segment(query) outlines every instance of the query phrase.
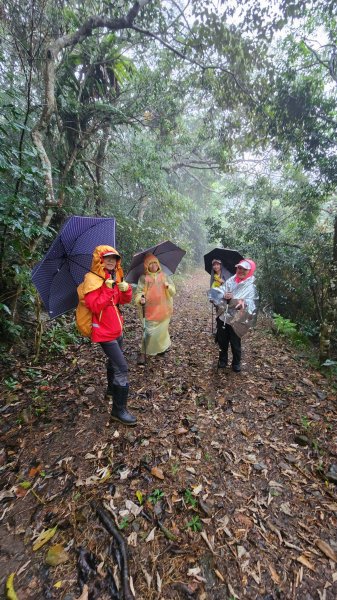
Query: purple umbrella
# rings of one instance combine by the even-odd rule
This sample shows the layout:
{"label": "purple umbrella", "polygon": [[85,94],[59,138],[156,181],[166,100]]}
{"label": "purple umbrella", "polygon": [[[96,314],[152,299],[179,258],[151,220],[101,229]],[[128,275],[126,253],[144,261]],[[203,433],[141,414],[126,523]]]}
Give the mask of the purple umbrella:
{"label": "purple umbrella", "polygon": [[85,273],[90,271],[93,251],[97,245],[106,244],[115,247],[115,218],[103,218],[72,216],[66,221],[61,230],[44,257],[32,270],[32,280],[40,295],[46,309],[50,317],[54,318],[76,307],[78,303],[77,287],[83,280]]}
{"label": "purple umbrella", "polygon": [[186,252],[170,241],[165,241],[136,254],[133,256],[129,271],[126,277],[126,281],[130,283],[137,283],[139,278],[144,272],[144,259],[147,254],[154,254],[159,261],[165,273],[169,275],[173,274]]}

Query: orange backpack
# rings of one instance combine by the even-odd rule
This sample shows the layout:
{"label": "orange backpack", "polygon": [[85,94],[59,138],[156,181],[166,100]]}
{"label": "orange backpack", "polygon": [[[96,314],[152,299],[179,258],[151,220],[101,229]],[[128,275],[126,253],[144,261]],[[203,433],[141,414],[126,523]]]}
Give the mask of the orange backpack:
{"label": "orange backpack", "polygon": [[83,281],[77,288],[78,298],[79,296],[79,302],[77,306],[75,315],[76,323],[77,328],[81,334],[85,337],[91,337],[92,325],[92,314],[85,304],[84,299],[84,290],[83,292],[84,285]]}
{"label": "orange backpack", "polygon": [[[87,291],[92,291],[100,287],[104,281],[104,277],[92,271],[90,271],[86,276],[83,282],[77,287],[77,291],[79,299],[79,302],[77,306],[75,315],[77,330],[85,337],[91,337],[92,327],[92,314],[90,310],[86,305],[84,301],[84,285],[88,276],[90,279],[90,284],[85,286]],[[120,266],[115,272],[115,280],[117,283],[123,280],[123,271]]]}

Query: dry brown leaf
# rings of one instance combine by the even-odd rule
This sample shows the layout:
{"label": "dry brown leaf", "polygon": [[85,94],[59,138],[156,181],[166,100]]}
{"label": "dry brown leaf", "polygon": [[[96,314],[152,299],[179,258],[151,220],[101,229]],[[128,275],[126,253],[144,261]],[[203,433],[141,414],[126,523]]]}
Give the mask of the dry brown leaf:
{"label": "dry brown leaf", "polygon": [[63,563],[67,562],[69,559],[69,555],[65,550],[62,544],[57,544],[50,547],[47,553],[45,561],[48,565],[52,566],[56,566]]}
{"label": "dry brown leaf", "polygon": [[157,589],[159,593],[161,593],[162,585],[162,581],[160,576],[157,570],[156,575]]}
{"label": "dry brown leaf", "polygon": [[235,521],[241,524],[241,525],[245,525],[247,528],[251,528],[253,525],[253,521],[247,516],[241,513],[236,513],[234,517]]}
{"label": "dry brown leaf", "polygon": [[127,541],[129,546],[137,547],[137,532],[134,531],[128,536]]}
{"label": "dry brown leaf", "polygon": [[199,486],[192,487],[192,493],[195,497],[196,496],[202,491],[202,484],[197,485]]}
{"label": "dry brown leaf", "polygon": [[242,546],[238,545],[240,546],[237,546],[237,551],[238,559],[241,559],[246,553],[246,549]]}
{"label": "dry brown leaf", "polygon": [[285,514],[288,516],[293,516],[293,512],[292,514],[289,502],[285,502],[280,505],[280,510]]}
{"label": "dry brown leaf", "polygon": [[307,559],[305,555],[302,555],[296,558],[297,562],[298,562],[305,566],[311,570],[314,571],[316,570],[313,564]]}
{"label": "dry brown leaf", "polygon": [[28,476],[31,478],[35,477],[42,469],[42,465],[41,464],[36,467],[32,467],[29,472]]}
{"label": "dry brown leaf", "polygon": [[199,566],[191,568],[187,571],[187,576],[192,577],[193,577],[201,573],[201,570]]}
{"label": "dry brown leaf", "polygon": [[194,468],[192,467],[186,467],[186,471],[190,472],[192,474],[196,474],[196,472]]}
{"label": "dry brown leaf", "polygon": [[250,571],[249,573],[250,575],[259,586],[261,584],[261,580],[259,576],[253,571]]}
{"label": "dry brown leaf", "polygon": [[337,553],[324,541],[320,539],[316,539],[318,540],[315,540],[315,544],[322,552],[324,554],[333,561],[337,563]]}
{"label": "dry brown leaf", "polygon": [[214,554],[214,550],[209,540],[205,531],[201,531],[200,535],[205,541],[207,545],[213,554]]}
{"label": "dry brown leaf", "polygon": [[120,472],[120,476],[121,480],[126,480],[128,476],[129,472],[130,474],[130,469],[127,468],[125,469],[124,470]]}
{"label": "dry brown leaf", "polygon": [[150,532],[146,539],[145,538],[145,542],[149,542],[154,540],[154,535],[156,530],[155,526]]}
{"label": "dry brown leaf", "polygon": [[142,570],[143,573],[146,580],[146,582],[149,590],[151,587],[152,579],[151,575],[147,572],[143,566],[141,566]]}
{"label": "dry brown leaf", "polygon": [[182,435],[188,433],[188,430],[187,429],[183,427],[180,427],[176,429],[175,432],[176,435]]}
{"label": "dry brown leaf", "polygon": [[129,582],[131,591],[134,597],[135,599],[136,597],[136,593],[134,587],[133,578],[130,574],[129,578]]}
{"label": "dry brown leaf", "polygon": [[281,580],[276,571],[274,567],[269,563],[268,562],[268,567],[270,571],[273,582],[279,585]]}
{"label": "dry brown leaf", "polygon": [[15,488],[15,493],[16,497],[22,498],[25,497],[28,492],[28,489],[25,489],[19,486]]}
{"label": "dry brown leaf", "polygon": [[13,492],[14,487],[10,490],[5,490],[1,492],[0,493],[0,502],[4,499],[15,498],[15,494]]}
{"label": "dry brown leaf", "polygon": [[83,589],[81,596],[76,599],[77,600],[88,600],[89,589],[87,584],[84,584]]}
{"label": "dry brown leaf", "polygon": [[227,585],[229,593],[234,597],[235,597],[236,600],[240,600],[240,596],[235,592],[233,588],[229,582],[227,582]]}
{"label": "dry brown leaf", "polygon": [[151,475],[159,479],[164,480],[164,475],[161,469],[157,467],[153,467],[151,470]]}
{"label": "dry brown leaf", "polygon": [[302,383],[306,384],[305,385],[311,386],[315,385],[308,379],[303,377],[302,379]]}

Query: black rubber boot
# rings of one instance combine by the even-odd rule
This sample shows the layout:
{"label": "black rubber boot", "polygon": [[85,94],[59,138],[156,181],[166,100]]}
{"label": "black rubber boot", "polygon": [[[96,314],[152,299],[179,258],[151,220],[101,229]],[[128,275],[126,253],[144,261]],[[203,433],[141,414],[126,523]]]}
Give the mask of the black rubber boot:
{"label": "black rubber boot", "polygon": [[113,405],[111,413],[111,418],[125,425],[130,426],[135,426],[137,422],[137,419],[127,411],[126,407],[129,389],[129,385],[123,386],[113,384],[112,389]]}
{"label": "black rubber boot", "polygon": [[240,363],[236,364],[233,363],[232,366],[232,370],[235,372],[241,372],[241,365]]}

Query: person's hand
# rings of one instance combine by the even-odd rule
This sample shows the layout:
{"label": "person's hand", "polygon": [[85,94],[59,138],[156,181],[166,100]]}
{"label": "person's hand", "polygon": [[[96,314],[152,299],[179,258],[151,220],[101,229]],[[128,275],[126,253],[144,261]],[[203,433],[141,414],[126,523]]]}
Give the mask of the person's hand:
{"label": "person's hand", "polygon": [[122,281],[122,282],[117,283],[118,288],[121,292],[125,292],[129,289],[129,285],[126,281]]}
{"label": "person's hand", "polygon": [[114,286],[115,285],[115,281],[111,278],[107,279],[105,281],[106,286],[110,289],[112,289]]}
{"label": "person's hand", "polygon": [[220,278],[219,282],[221,286],[224,282],[225,284],[225,280],[221,279]]}
{"label": "person's hand", "polygon": [[166,289],[168,289],[170,285],[169,282],[166,281],[165,284],[164,283]]}
{"label": "person's hand", "polygon": [[144,295],[142,295],[140,299],[140,304],[143,305],[146,303],[146,300]]}
{"label": "person's hand", "polygon": [[231,300],[233,297],[233,293],[229,292],[227,292],[224,294],[224,298],[227,300]]}
{"label": "person's hand", "polygon": [[238,302],[238,303],[235,307],[236,310],[239,310],[244,308],[245,304],[244,300],[240,299]]}

